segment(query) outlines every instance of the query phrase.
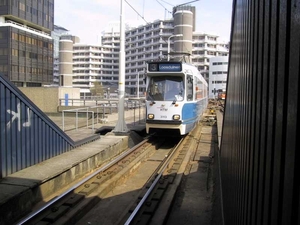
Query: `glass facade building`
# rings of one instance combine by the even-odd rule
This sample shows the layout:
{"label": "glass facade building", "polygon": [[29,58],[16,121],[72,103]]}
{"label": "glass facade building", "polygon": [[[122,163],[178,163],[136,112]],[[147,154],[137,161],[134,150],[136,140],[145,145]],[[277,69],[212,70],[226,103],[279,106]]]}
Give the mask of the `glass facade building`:
{"label": "glass facade building", "polygon": [[0,0],[0,73],[5,76],[17,86],[26,87],[42,86],[53,82],[53,40],[51,36],[51,31],[53,30],[54,14],[54,0]]}

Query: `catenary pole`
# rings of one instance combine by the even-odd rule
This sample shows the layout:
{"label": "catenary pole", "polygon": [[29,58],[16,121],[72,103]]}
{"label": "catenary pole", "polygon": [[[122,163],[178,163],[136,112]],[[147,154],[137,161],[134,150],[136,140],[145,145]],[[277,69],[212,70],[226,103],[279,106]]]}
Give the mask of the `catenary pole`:
{"label": "catenary pole", "polygon": [[119,89],[118,96],[119,100],[118,109],[118,120],[113,132],[118,133],[126,133],[129,131],[127,127],[125,122],[124,111],[125,88],[125,38],[124,11],[124,0],[120,0],[120,8],[121,6],[120,15],[120,43],[119,64],[119,82],[118,91]]}

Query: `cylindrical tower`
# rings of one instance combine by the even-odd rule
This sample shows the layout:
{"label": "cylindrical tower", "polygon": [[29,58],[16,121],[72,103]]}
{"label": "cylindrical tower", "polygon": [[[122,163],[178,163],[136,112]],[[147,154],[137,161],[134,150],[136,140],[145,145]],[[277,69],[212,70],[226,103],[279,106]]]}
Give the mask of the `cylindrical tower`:
{"label": "cylindrical tower", "polygon": [[62,37],[59,43],[59,62],[60,62],[59,66],[60,82],[60,86],[71,87],[72,87],[73,73],[73,41],[69,39],[65,39]]}
{"label": "cylindrical tower", "polygon": [[178,53],[182,53],[184,55],[191,55],[192,53],[192,39],[194,27],[195,9],[195,7],[190,6],[186,5],[178,6],[173,8],[174,26],[174,35],[178,34],[182,34],[184,36],[180,37],[177,37],[174,41],[174,51]]}

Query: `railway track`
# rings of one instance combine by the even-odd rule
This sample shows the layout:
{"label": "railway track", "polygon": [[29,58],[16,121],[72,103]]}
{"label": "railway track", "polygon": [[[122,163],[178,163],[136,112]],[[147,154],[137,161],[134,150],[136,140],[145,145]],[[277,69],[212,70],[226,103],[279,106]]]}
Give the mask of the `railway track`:
{"label": "railway track", "polygon": [[167,216],[177,189],[181,181],[183,173],[190,161],[190,158],[194,155],[199,141],[201,126],[197,126],[192,132],[180,141],[170,154],[170,157],[165,162],[157,173],[154,178],[149,181],[142,190],[143,195],[140,195],[133,206],[126,215],[119,223],[120,224],[130,225],[137,224],[156,224],[154,225],[163,224],[167,220]]}
{"label": "railway track", "polygon": [[[176,138],[169,139],[153,137],[141,143],[115,159],[103,167],[89,175],[78,183],[40,207],[17,224],[118,224],[147,224],[151,221],[163,221],[167,214],[172,199],[180,182],[184,170],[197,144],[200,125],[187,136],[180,140]],[[143,177],[134,177],[140,173]],[[130,185],[136,185],[132,189]],[[139,182],[140,187],[136,187]]]}
{"label": "railway track", "polygon": [[107,192],[130,174],[141,162],[147,158],[151,151],[154,151],[155,146],[159,145],[161,140],[154,141],[152,138],[145,140],[133,148],[127,151],[104,166],[95,171],[63,193],[59,193],[57,197],[54,198],[47,203],[41,206],[29,215],[21,220],[17,224],[55,224],[71,224],[76,221],[85,214],[85,211],[89,209],[99,201],[101,197],[105,196]]}

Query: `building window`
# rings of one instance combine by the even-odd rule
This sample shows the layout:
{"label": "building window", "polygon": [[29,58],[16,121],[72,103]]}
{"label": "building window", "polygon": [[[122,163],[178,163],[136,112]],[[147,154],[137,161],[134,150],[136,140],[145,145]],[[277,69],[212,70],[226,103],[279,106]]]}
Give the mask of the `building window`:
{"label": "building window", "polygon": [[7,55],[8,51],[8,49],[6,48],[0,48],[0,55]]}
{"label": "building window", "polygon": [[0,5],[7,5],[7,0],[0,0]]}
{"label": "building window", "polygon": [[25,12],[26,8],[25,4],[20,2],[19,4],[19,8],[20,10]]}
{"label": "building window", "polygon": [[12,39],[14,40],[18,40],[18,34],[16,33],[12,33]]}
{"label": "building window", "polygon": [[0,65],[0,72],[7,72],[8,70],[7,65]]}
{"label": "building window", "polygon": [[18,50],[16,49],[12,49],[12,56],[18,56]]}

